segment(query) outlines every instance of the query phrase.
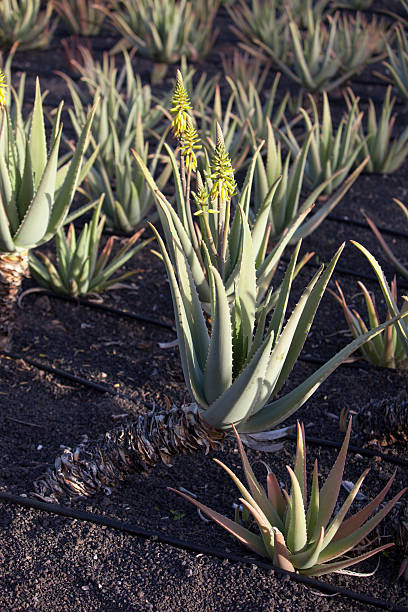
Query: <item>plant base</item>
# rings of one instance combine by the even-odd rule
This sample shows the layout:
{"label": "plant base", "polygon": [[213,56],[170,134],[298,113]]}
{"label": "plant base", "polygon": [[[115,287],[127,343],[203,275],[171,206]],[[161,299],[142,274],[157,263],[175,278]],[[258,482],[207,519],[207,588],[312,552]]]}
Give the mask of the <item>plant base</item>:
{"label": "plant base", "polygon": [[104,438],[89,445],[80,445],[73,451],[67,447],[55,461],[54,468],[49,470],[45,475],[34,482],[34,496],[46,502],[58,502],[72,498],[88,497],[100,492],[110,495],[112,489],[128,474],[137,472],[144,473],[161,461],[170,467],[179,454],[188,454],[202,450],[207,453],[221,445],[225,434],[209,427],[200,418],[198,408],[195,404],[181,408],[169,404],[168,409],[158,409],[154,406],[151,411],[119,426],[105,434]]}
{"label": "plant base", "polygon": [[12,325],[16,310],[18,296],[21,286],[23,278],[28,276],[28,251],[12,253],[0,253],[0,350],[5,350],[9,348]]}

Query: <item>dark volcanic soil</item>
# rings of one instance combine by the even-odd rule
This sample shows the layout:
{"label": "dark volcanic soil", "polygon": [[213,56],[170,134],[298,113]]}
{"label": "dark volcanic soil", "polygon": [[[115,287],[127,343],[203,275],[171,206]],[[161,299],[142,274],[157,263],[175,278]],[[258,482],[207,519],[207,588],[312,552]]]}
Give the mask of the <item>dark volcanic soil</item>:
{"label": "dark volcanic soil", "polygon": [[[86,439],[95,439],[123,419],[148,409],[155,402],[163,406],[165,396],[178,405],[190,401],[183,377],[177,348],[160,347],[176,338],[173,330],[124,318],[34,292],[25,297],[16,319],[12,357],[0,354],[0,491],[27,496],[33,489],[32,484],[54,460],[63,445],[72,447]],[[81,611],[197,611],[370,610],[375,608],[341,596],[327,597],[265,569],[195,553],[100,526],[25,508],[0,501],[0,610]],[[215,509],[232,517],[232,504],[238,497],[226,475],[208,456],[198,455],[179,458],[173,468],[160,466],[148,475],[136,475],[119,484],[111,495],[75,502],[72,506],[176,537],[182,541],[248,557],[246,551],[218,526],[202,521],[192,506],[166,489],[184,487]],[[338,419],[342,408],[357,412],[370,400],[391,396],[407,388],[407,373],[374,368],[360,360],[339,368],[289,423],[303,419],[308,435],[342,442]],[[407,202],[408,162],[391,176],[362,175],[334,212],[334,216],[362,221],[362,207],[380,226],[407,231],[392,201],[393,196]],[[146,248],[128,265],[138,270],[127,289],[103,295],[104,303],[172,324],[174,314],[164,267]],[[405,585],[395,581],[401,554],[394,548],[381,557],[377,571],[370,578],[338,575],[322,578],[326,582],[384,600],[395,606],[408,606]],[[341,310],[329,293],[323,299],[302,355],[326,360],[351,339]],[[370,230],[328,219],[303,243],[302,251],[316,251],[312,264],[328,260],[342,241],[358,240],[378,257],[389,280],[395,272],[384,260]],[[51,52],[18,53],[14,65],[30,71],[29,84],[40,66],[42,87],[50,89],[48,102],[51,106],[63,96],[70,100],[64,83],[51,72],[66,69],[59,39],[65,34],[61,29]],[[371,459],[350,452],[344,479],[354,482],[367,466],[372,469],[361,491],[369,497],[376,495],[396,467],[384,459]],[[341,257],[336,275],[348,299],[366,316],[355,278],[344,271],[373,275],[363,256],[349,243]],[[354,426],[352,444],[408,460],[407,442],[366,434]],[[286,464],[292,464],[295,444],[288,440],[281,451],[270,455],[247,451],[263,479],[261,460],[267,461],[282,480],[287,480]],[[227,28],[230,19],[222,10],[218,22],[222,31],[212,54],[199,69],[211,74],[221,67],[218,51],[231,49],[234,38]],[[93,390],[30,365],[30,360],[53,366],[95,382],[102,383],[122,394],[121,398]],[[327,474],[336,457],[335,450],[309,445],[309,468],[317,456],[322,477]],[[371,78],[371,67],[354,83],[360,96],[383,98],[386,87],[365,84]],[[371,538],[386,543],[398,536],[395,511]],[[285,390],[291,389],[319,366],[300,359]],[[223,451],[214,454],[239,472],[239,461],[233,441],[228,440]],[[315,269],[310,266],[299,276],[291,301],[292,306]],[[117,40],[109,33],[93,42],[97,57]],[[408,483],[408,467],[400,467],[389,498]],[[391,238],[396,253],[406,260],[408,238]],[[146,81],[152,68],[148,61],[133,60]],[[364,282],[382,304],[377,282],[368,280]],[[376,568],[375,559],[356,569],[369,572]],[[406,123],[407,115],[399,105],[399,127]],[[406,291],[408,280],[399,278],[400,286]],[[23,289],[34,286],[28,278]]]}

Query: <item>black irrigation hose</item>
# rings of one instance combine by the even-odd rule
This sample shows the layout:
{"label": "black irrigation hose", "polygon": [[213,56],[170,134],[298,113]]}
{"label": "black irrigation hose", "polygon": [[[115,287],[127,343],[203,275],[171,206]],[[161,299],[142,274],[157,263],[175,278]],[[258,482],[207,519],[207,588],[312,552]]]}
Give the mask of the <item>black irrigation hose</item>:
{"label": "black irrigation hose", "polygon": [[[304,355],[306,356],[301,357],[303,356],[298,357],[298,360],[303,362],[308,363],[319,365],[324,365],[327,361],[327,359],[322,358],[318,357],[314,357],[309,355]],[[340,364],[343,367],[361,368],[361,363],[360,361],[358,362],[344,362]],[[366,362],[364,362],[364,365],[371,365]]]}
{"label": "black irrigation hose", "polygon": [[[378,283],[378,279],[373,275],[366,274],[349,269],[336,266],[335,271],[336,273],[341,275],[354,277],[360,280],[365,280],[374,282]],[[322,267],[320,263],[316,263],[312,261],[308,261],[304,267],[309,267],[318,268]],[[408,289],[408,283],[403,281],[398,281],[398,288]],[[283,257],[280,260],[286,263],[289,263],[289,258]]]}
{"label": "black irrigation hose", "polygon": [[68,296],[57,294],[44,289],[44,290],[40,292],[52,298],[70,302],[91,308],[109,313],[114,315],[128,318],[160,327],[175,331],[175,324],[172,324],[132,312],[118,309],[107,305],[89,301],[82,298],[75,298]]}
{"label": "black irrigation hose", "polygon": [[[342,217],[331,214],[325,218],[328,220],[335,222],[343,223],[347,225],[354,225],[354,226],[366,229],[370,229],[368,223],[356,220],[350,219],[347,217]],[[408,240],[408,232],[404,232],[386,228],[381,226],[377,226],[378,230],[382,233],[388,234],[392,236],[403,238]]]}
{"label": "black irrigation hose", "polygon": [[22,360],[38,369],[61,377],[96,391],[109,394],[132,402],[137,403],[133,398],[102,383],[97,383],[80,376],[75,375],[54,366],[44,364],[26,356],[21,356],[6,352],[2,355],[17,360]]}
{"label": "black irrigation hose", "polygon": [[396,612],[407,612],[408,608],[395,605],[389,602],[346,589],[299,574],[283,570],[272,565],[255,559],[243,557],[198,544],[189,543],[174,537],[166,535],[159,531],[155,531],[92,513],[78,510],[69,507],[51,504],[28,498],[14,495],[6,492],[0,492],[0,499],[7,503],[18,505],[28,508],[38,510],[65,517],[104,526],[119,531],[165,544],[187,551],[247,565],[254,565],[275,575],[286,577],[296,582],[330,595],[339,595],[375,607]]}
{"label": "black irrigation hose", "polygon": [[[364,449],[354,445],[350,444],[348,450],[356,454],[372,458],[378,457],[387,462],[404,467],[408,467],[408,461],[397,457],[390,456],[379,451],[368,449]],[[306,437],[307,444],[318,446],[323,446],[329,448],[341,449],[342,443],[329,440],[311,437],[307,434]],[[287,439],[296,441],[297,437],[295,434],[286,433],[285,438]]]}
{"label": "black irrigation hose", "polygon": [[[133,398],[112,388],[107,385],[90,381],[84,378],[69,373],[61,369],[41,363],[27,357],[22,357],[8,353],[3,354],[15,360],[22,359],[27,363],[41,370],[51,373],[102,393],[107,393],[135,403],[137,403]],[[356,453],[370,457],[378,457],[387,462],[406,467],[408,467],[408,461],[390,456],[381,452],[350,445],[349,450]],[[315,438],[306,438],[312,444],[324,446],[331,448],[340,448],[342,444],[328,440]],[[295,440],[297,436],[290,434],[286,434],[285,439]]]}

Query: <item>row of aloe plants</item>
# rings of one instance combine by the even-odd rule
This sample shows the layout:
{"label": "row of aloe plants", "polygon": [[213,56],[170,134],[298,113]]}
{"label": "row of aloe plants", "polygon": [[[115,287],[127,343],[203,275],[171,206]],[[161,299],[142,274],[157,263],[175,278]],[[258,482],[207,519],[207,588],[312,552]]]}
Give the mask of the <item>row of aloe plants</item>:
{"label": "row of aloe plants", "polygon": [[[403,14],[398,15],[388,12],[388,16],[398,20],[397,29],[399,53],[397,58],[390,47],[392,36],[387,21],[373,19],[369,21],[359,13],[352,18],[347,10],[344,14],[340,10],[362,7],[322,0],[318,2],[293,0],[252,0],[250,4],[243,0],[235,0],[225,5],[233,23],[231,27],[246,48],[255,55],[266,54],[278,68],[308,92],[333,89],[368,65],[388,55],[390,60],[388,66],[399,87],[401,79],[400,63],[406,61],[406,40],[403,27],[406,21]],[[166,72],[168,64],[180,62],[183,56],[195,61],[204,57],[210,52],[218,32],[214,22],[221,0],[200,0],[193,3],[182,0],[56,0],[43,10],[40,0],[5,0],[0,8],[0,47],[8,51],[17,40],[21,49],[46,48],[50,43],[60,18],[68,30],[76,35],[91,36],[98,35],[104,23],[122,37],[112,51],[133,48],[156,63],[153,78],[161,79]],[[406,11],[407,5],[403,0],[401,9]]]}
{"label": "row of aloe plants", "polygon": [[[301,238],[315,227],[344,194],[369,160],[357,158],[372,148],[384,164],[384,148],[373,143],[378,132],[375,113],[369,116],[373,136],[361,139],[347,164],[342,157],[335,169],[329,148],[343,154],[345,147],[359,132],[362,123],[357,100],[349,96],[349,116],[334,136],[329,106],[325,97],[321,130],[316,107],[313,125],[305,110],[302,115],[308,132],[300,146],[290,125],[286,124],[281,138],[296,160],[290,172],[290,152],[277,175],[280,153],[270,121],[266,121],[268,142],[265,162],[253,128],[246,178],[238,188],[223,128],[214,120],[207,149],[196,130],[196,117],[179,72],[171,106],[173,134],[177,141],[176,153],[165,144],[166,132],[161,135],[160,148],[153,158],[155,167],[148,168],[141,114],[124,112],[125,122],[118,121],[120,107],[107,95],[87,113],[71,83],[75,111],[70,116],[80,140],[72,157],[59,157],[61,105],[54,116],[50,144],[47,149],[40,87],[37,83],[34,111],[25,123],[21,114],[24,85],[11,94],[2,114],[1,138],[2,166],[1,273],[2,287],[6,286],[4,336],[27,259],[27,251],[58,234],[59,270],[48,261],[32,260],[36,276],[60,291],[62,287],[96,289],[137,249],[132,242],[107,266],[112,247],[109,243],[98,258],[98,245],[105,220],[99,216],[103,203],[96,190],[90,193],[99,200],[89,227],[85,226],[77,242],[73,226],[65,236],[63,228],[76,187],[88,176],[88,190],[99,181],[107,202],[112,191],[109,179],[123,171],[122,184],[130,202],[135,200],[134,182],[153,200],[163,228],[164,240],[154,228],[171,287],[183,373],[194,404],[186,408],[157,409],[112,434],[107,442],[87,450],[65,451],[53,470],[36,482],[37,495],[45,499],[62,499],[76,494],[89,495],[111,483],[112,474],[153,465],[160,459],[169,463],[177,453],[216,446],[234,426],[244,436],[277,426],[302,406],[331,372],[355,350],[391,331],[407,356],[408,332],[401,313],[379,267],[370,254],[365,253],[378,276],[390,313],[390,320],[380,325],[372,315],[373,329],[359,331],[357,338],[290,393],[280,394],[299,355],[342,249],[312,278],[290,316],[286,315],[291,286],[304,261],[297,263]],[[297,456],[289,493],[282,495],[273,483],[267,496],[252,475],[245,456],[241,451],[250,493],[238,482],[244,505],[260,526],[261,540],[255,538],[242,524],[229,529],[257,553],[270,557],[282,568],[317,575],[353,564],[348,558],[329,564],[355,546],[394,507],[403,491],[366,523],[387,492],[391,483],[355,518],[342,521],[362,482],[361,478],[338,514],[329,523],[338,495],[348,438],[322,491],[314,477],[308,513],[304,461],[304,438],[299,432]],[[164,147],[175,187],[175,203],[169,200],[153,176]],[[280,258],[289,242],[297,243],[281,285],[274,291],[269,287]],[[138,181],[131,179],[132,167],[119,156],[133,142]],[[125,218],[125,206],[112,196],[107,220]],[[382,138],[389,144],[392,103],[388,99]],[[311,204],[325,189],[330,199],[316,212],[311,213]],[[299,196],[304,176],[308,181],[311,195],[299,209]],[[98,151],[105,150],[111,167],[97,166]],[[347,179],[344,170],[348,163],[358,167]],[[269,237],[275,241],[272,250],[268,250]],[[129,101],[135,102],[130,85]]]}
{"label": "row of aloe plants", "polygon": [[[161,192],[140,154],[134,149],[133,156],[154,195],[165,239],[154,229],[171,287],[183,373],[194,404],[187,407],[162,411],[157,409],[110,434],[108,440],[86,449],[66,450],[53,469],[35,483],[36,494],[45,500],[60,500],[77,494],[88,495],[113,484],[112,475],[153,465],[161,459],[169,463],[177,453],[215,446],[235,427],[242,434],[255,434],[277,426],[300,408],[337,366],[355,351],[393,325],[401,343],[408,343],[407,328],[394,303],[390,300],[391,319],[355,339],[305,381],[283,396],[281,391],[299,355],[343,247],[339,249],[327,267],[322,266],[309,283],[291,314],[286,316],[290,292],[298,269],[299,240],[280,286],[274,292],[269,286],[283,250],[305,223],[311,206],[304,207],[281,235],[272,251],[268,251],[268,223],[273,197],[268,197],[254,217],[250,213],[251,196],[260,147],[254,152],[241,189],[237,185],[221,128],[217,126],[216,147],[210,156],[204,151],[194,124],[191,103],[179,72],[171,107],[173,133],[177,141],[176,154],[165,144],[170,161],[176,193],[175,206]],[[287,505],[280,503],[278,489],[271,489],[267,497],[253,477],[246,459],[242,454],[251,494],[238,482],[245,506],[259,524],[262,543],[242,525],[228,528],[255,551],[271,558],[281,567],[314,575],[341,569],[356,562],[343,556],[368,534],[397,502],[403,490],[385,508],[369,519],[388,491],[391,481],[357,518],[342,521],[362,482],[361,477],[337,516],[329,523],[337,498],[348,441],[347,437],[333,473],[320,491],[315,476],[310,507],[306,514],[306,485],[300,476],[304,454],[300,435],[295,472],[291,472],[291,492],[286,494]],[[19,113],[3,110],[3,186],[4,222],[3,249],[8,270],[14,258],[61,231],[74,190],[86,170],[81,171],[81,162],[90,133],[93,114],[89,116],[72,160],[58,179],[58,147],[61,136],[60,108],[54,120],[50,154],[47,153],[40,88],[38,84],[33,112],[25,127]],[[101,231],[95,212],[90,227],[83,230],[83,249],[94,245]],[[66,273],[75,243],[75,232],[71,230],[63,264]],[[88,171],[96,156],[96,148],[85,166]],[[62,183],[63,211],[56,186]],[[95,266],[94,250],[87,260],[90,267]],[[8,197],[6,189],[12,178],[16,181]],[[279,178],[271,187],[272,194],[279,184]],[[382,286],[386,290],[386,282],[380,274]]]}

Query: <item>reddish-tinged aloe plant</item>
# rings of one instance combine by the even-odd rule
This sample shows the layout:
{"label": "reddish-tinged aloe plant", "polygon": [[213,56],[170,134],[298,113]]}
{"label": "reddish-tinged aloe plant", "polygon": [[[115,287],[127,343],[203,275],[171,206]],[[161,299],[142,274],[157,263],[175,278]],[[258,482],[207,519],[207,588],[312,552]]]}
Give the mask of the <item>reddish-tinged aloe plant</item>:
{"label": "reddish-tinged aloe plant", "polygon": [[294,469],[287,466],[291,482],[290,494],[286,489],[281,490],[277,477],[268,467],[266,491],[258,482],[253,472],[239,436],[235,430],[248,489],[229,468],[218,459],[214,459],[231,477],[241,493],[240,502],[247,514],[256,521],[260,534],[253,533],[239,521],[234,521],[209,508],[185,493],[171,489],[192,503],[254,552],[264,557],[270,558],[276,566],[289,571],[296,571],[309,576],[318,576],[342,570],[368,558],[394,545],[389,543],[354,557],[345,556],[374,529],[395,505],[407,489],[401,491],[373,516],[369,518],[383,501],[395,478],[395,473],[377,496],[357,513],[344,520],[349,509],[369,471],[365,469],[337,513],[331,518],[336,505],[342,481],[351,430],[351,418],[344,441],[333,466],[323,485],[319,488],[317,459],[315,462],[309,504],[307,504],[306,454],[304,427],[297,424],[297,448]]}

